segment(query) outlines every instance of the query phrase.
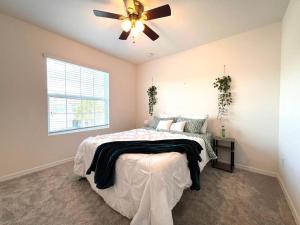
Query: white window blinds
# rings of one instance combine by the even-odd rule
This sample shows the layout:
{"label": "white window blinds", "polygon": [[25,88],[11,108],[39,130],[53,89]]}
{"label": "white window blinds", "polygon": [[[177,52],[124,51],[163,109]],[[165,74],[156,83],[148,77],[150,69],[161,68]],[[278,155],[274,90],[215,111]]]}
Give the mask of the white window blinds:
{"label": "white window blinds", "polygon": [[65,131],[77,130],[87,128],[96,128],[109,125],[109,74],[104,72],[76,65],[55,59],[47,58],[47,76],[48,98],[48,132],[53,133]]}

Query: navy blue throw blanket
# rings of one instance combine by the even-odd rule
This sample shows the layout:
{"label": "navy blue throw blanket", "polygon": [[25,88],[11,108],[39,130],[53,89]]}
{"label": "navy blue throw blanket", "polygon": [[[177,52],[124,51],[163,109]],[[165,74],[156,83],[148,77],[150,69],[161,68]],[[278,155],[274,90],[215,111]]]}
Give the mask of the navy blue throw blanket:
{"label": "navy blue throw blanket", "polygon": [[185,153],[188,161],[188,165],[190,172],[192,183],[191,190],[200,190],[200,169],[198,163],[202,161],[200,154],[202,150],[201,145],[197,142],[192,140],[184,139],[172,139],[170,140],[146,141],[120,141],[104,143],[97,147],[93,160],[90,167],[85,174],[89,175],[93,171],[95,172],[94,181],[98,189],[105,189],[110,187],[114,185],[115,175],[115,168],[116,162],[118,158],[121,154],[132,153],[156,154],[159,153],[174,152]]}

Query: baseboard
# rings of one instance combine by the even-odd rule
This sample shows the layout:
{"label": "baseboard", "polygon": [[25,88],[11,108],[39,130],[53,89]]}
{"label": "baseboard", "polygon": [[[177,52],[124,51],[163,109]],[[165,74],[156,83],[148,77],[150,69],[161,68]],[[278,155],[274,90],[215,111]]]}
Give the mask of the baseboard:
{"label": "baseboard", "polygon": [[300,216],[299,216],[297,211],[292,200],[292,199],[289,194],[286,188],[282,178],[281,177],[279,173],[277,176],[277,177],[284,194],[287,201],[290,209],[292,213],[294,218],[297,225],[300,225]]}
{"label": "baseboard", "polygon": [[242,164],[236,163],[235,166],[237,168],[245,170],[256,173],[269,176],[278,178],[278,174],[275,172],[267,170],[260,169],[253,167],[247,166]]}
{"label": "baseboard", "polygon": [[65,159],[53,162],[38,166],[33,168],[20,171],[18,171],[18,172],[6,175],[0,177],[0,182],[6,181],[9,180],[23,176],[29,174],[40,171],[53,167],[59,165],[69,162],[73,161],[74,159],[74,157],[70,157]]}
{"label": "baseboard", "polygon": [[[277,177],[278,174],[275,172],[267,170],[260,169],[253,167],[247,166],[239,163],[235,163],[235,168],[237,168],[251,172],[257,173],[260,174],[269,176],[278,178]],[[229,163],[229,162],[222,160],[218,160],[219,162],[228,163]]]}

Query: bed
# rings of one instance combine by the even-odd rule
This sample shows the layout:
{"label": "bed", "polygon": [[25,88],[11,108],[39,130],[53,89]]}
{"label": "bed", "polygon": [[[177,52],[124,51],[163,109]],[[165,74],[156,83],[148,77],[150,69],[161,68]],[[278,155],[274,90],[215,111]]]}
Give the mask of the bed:
{"label": "bed", "polygon": [[172,212],[173,207],[177,204],[181,197],[184,190],[191,186],[190,172],[187,163],[187,159],[185,155],[177,152],[154,154],[124,154],[119,157],[116,164],[116,176],[114,186],[107,189],[98,189],[94,182],[94,174],[86,175],[86,172],[92,162],[95,151],[98,146],[104,143],[115,141],[150,140],[181,139],[188,139],[196,141],[201,145],[203,149],[200,155],[203,161],[199,163],[201,172],[210,159],[215,157],[209,143],[209,137],[206,135],[201,135],[182,133],[158,131],[144,128],[145,129],[136,129],[128,131],[91,137],[84,140],[79,147],[75,158],[74,171],[79,176],[86,177],[93,190],[100,195],[109,206],[127,218],[132,219],[131,225],[173,225]]}

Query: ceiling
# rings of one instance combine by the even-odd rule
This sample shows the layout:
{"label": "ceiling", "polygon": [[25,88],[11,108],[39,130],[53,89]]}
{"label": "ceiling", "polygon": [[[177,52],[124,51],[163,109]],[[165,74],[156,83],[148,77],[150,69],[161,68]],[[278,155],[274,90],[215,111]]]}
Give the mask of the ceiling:
{"label": "ceiling", "polygon": [[95,9],[113,12],[125,15],[123,0],[12,0],[0,0],[0,12],[13,16],[75,40],[100,50],[107,53],[137,64],[194,47],[203,44],[220,39],[242,32],[272,23],[281,21],[288,4],[289,0],[150,0],[141,0],[145,5],[145,10],[160,6],[164,4],[170,4],[172,11],[172,16],[158,19],[146,23],[161,36],[155,43],[143,34],[139,35],[134,45],[129,37],[127,41],[120,41],[118,38],[121,32],[121,21],[103,18],[98,18],[94,16],[92,10]]}

